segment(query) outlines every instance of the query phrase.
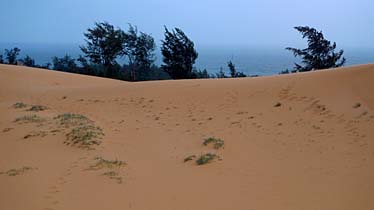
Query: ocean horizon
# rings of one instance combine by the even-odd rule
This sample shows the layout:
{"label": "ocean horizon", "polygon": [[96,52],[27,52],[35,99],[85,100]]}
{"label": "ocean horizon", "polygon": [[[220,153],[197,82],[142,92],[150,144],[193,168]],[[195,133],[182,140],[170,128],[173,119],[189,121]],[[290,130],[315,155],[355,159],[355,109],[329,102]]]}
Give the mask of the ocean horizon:
{"label": "ocean horizon", "polygon": [[[214,74],[222,70],[228,74],[227,62],[231,60],[235,65],[237,70],[249,75],[258,75],[263,76],[276,74],[287,69],[292,70],[295,62],[301,61],[294,57],[292,53],[288,51],[283,47],[268,46],[264,47],[236,46],[195,46],[199,56],[195,64],[195,68],[202,70],[206,69],[209,73]],[[42,65],[48,63],[52,63],[52,57],[56,56],[61,57],[67,54],[76,59],[79,55],[83,55],[78,44],[36,44],[14,43],[0,43],[0,49],[1,55],[7,49],[17,47],[21,49],[20,55],[17,57],[20,59],[28,55],[32,57],[38,65]],[[344,56],[347,60],[345,66],[361,64],[374,63],[374,49],[368,48],[339,48],[339,45],[336,50],[344,49]],[[156,58],[155,65],[162,65],[162,57],[159,46],[155,52]],[[117,61],[121,64],[125,63],[124,58]]]}

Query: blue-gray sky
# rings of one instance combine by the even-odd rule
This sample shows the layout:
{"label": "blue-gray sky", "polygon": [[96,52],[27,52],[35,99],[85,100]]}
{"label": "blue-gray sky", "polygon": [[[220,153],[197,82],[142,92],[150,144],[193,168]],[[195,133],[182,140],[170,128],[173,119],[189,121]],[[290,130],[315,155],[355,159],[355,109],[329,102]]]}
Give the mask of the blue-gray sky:
{"label": "blue-gray sky", "polygon": [[137,25],[140,30],[153,35],[158,40],[163,39],[163,26],[182,28],[197,45],[224,45],[231,46],[235,45],[250,46],[297,46],[304,42],[300,39],[300,35],[291,27],[299,25],[309,25],[322,30],[327,38],[338,43],[338,47],[363,47],[374,48],[374,0],[312,0],[308,1],[300,0],[62,0],[0,0],[0,23],[1,27],[0,42],[13,43],[83,43],[82,33],[95,22],[102,21],[107,21],[126,30],[127,22]]}

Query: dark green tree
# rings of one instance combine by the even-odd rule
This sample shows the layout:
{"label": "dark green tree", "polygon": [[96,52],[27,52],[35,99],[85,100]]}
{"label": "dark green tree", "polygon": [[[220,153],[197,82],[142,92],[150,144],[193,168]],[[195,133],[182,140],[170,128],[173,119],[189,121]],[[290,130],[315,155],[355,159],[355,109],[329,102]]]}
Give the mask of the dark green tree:
{"label": "dark green tree", "polygon": [[76,73],[77,71],[77,66],[74,59],[70,57],[72,56],[66,55],[65,56],[61,58],[55,57],[52,58],[52,63],[53,67],[51,67],[55,70],[61,71],[68,72]]}
{"label": "dark green tree", "polygon": [[174,79],[186,79],[192,77],[192,71],[194,63],[198,56],[198,54],[194,48],[194,44],[186,35],[180,28],[176,28],[170,32],[165,26],[165,38],[162,42],[162,45],[161,49],[163,57],[163,65],[161,66],[165,72],[166,72]]}
{"label": "dark green tree", "polygon": [[295,63],[294,69],[301,72],[314,70],[325,69],[343,66],[347,60],[342,56],[345,51],[341,50],[339,52],[335,52],[336,46],[336,42],[332,43],[324,38],[322,31],[317,31],[316,29],[305,26],[299,26],[294,28],[301,33],[303,38],[307,38],[308,47],[304,49],[298,49],[289,47],[285,49],[292,52],[295,57],[301,57],[302,61],[302,64]]}
{"label": "dark green tree", "polygon": [[22,59],[22,61],[25,66],[34,67],[35,67],[35,60],[28,55],[26,55],[26,57]]}
{"label": "dark green tree", "polygon": [[4,63],[3,56],[4,55],[0,55],[0,64],[3,64]]}
{"label": "dark green tree", "polygon": [[19,54],[21,50],[18,48],[16,47],[12,49],[5,49],[5,52],[6,58],[8,62],[8,64],[13,64],[13,65],[17,64],[17,57]]}
{"label": "dark green tree", "polygon": [[228,63],[228,69],[229,67],[231,77],[235,78],[238,77],[246,77],[246,75],[242,72],[237,72],[235,65],[233,64],[231,60]]}
{"label": "dark green tree", "polygon": [[123,56],[127,57],[128,61],[129,62],[127,66],[129,70],[130,74],[130,80],[134,81],[139,80],[143,80],[144,75],[146,75],[147,71],[151,71],[151,67],[155,60],[154,50],[156,46],[155,43],[154,38],[150,35],[142,32],[138,32],[137,28],[129,24],[129,28],[128,32],[124,34],[124,38],[122,54]]}
{"label": "dark green tree", "polygon": [[221,67],[219,72],[217,74],[216,72],[216,77],[219,78],[227,78],[228,76],[227,77],[224,71],[223,72],[223,67]]}
{"label": "dark green tree", "polygon": [[124,40],[124,33],[121,29],[117,29],[112,25],[106,22],[101,23],[95,23],[95,26],[93,28],[89,28],[86,33],[84,33],[86,45],[80,47],[85,56],[90,59],[90,61],[96,64],[101,65],[105,68],[106,77],[115,78],[118,72],[116,72],[118,64],[115,59],[121,54],[123,47],[122,47]]}

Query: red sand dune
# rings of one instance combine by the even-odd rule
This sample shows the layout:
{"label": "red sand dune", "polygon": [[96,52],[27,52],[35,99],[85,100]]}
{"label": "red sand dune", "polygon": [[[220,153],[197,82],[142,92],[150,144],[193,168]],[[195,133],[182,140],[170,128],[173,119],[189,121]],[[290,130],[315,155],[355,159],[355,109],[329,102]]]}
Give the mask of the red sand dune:
{"label": "red sand dune", "polygon": [[[0,210],[60,210],[116,210],[120,209],[153,210],[177,209],[185,210],[374,210],[374,65],[365,65],[306,73],[255,78],[164,81],[131,83],[107,79],[15,66],[0,65]],[[196,159],[184,162],[185,158],[191,155],[199,156],[209,152],[220,156],[207,164],[197,166]],[[224,140],[224,148],[215,149],[212,145],[204,146],[202,141],[210,136]],[[76,124],[68,124],[55,117],[65,113],[80,114]],[[80,143],[65,145],[81,138],[82,142],[92,139],[102,143],[84,149]],[[34,105],[42,105],[48,109],[40,111],[28,111]],[[18,104],[20,108],[12,106],[18,102],[26,105]]]}

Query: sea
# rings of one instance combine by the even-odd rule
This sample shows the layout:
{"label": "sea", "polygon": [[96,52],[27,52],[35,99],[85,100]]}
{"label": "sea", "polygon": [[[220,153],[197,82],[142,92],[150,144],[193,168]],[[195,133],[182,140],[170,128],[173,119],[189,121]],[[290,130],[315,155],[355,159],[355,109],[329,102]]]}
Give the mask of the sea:
{"label": "sea", "polygon": [[[235,46],[195,46],[199,55],[194,68],[202,70],[206,69],[209,73],[214,74],[222,70],[228,73],[227,63],[231,60],[235,65],[237,70],[249,75],[255,75],[264,76],[277,74],[282,71],[293,68],[295,62],[299,62],[299,59],[294,57],[292,53],[286,50],[285,47],[271,46],[255,46],[251,47]],[[20,58],[28,55],[35,59],[36,63],[42,65],[52,61],[53,56],[61,57],[67,54],[75,58],[82,54],[78,44],[38,44],[16,43],[0,43],[0,53],[4,52],[4,49],[8,49],[13,47],[17,47],[21,49]],[[347,59],[346,66],[361,64],[374,63],[374,48],[361,48],[345,47],[344,57]],[[158,65],[162,64],[162,58],[159,47],[155,53],[156,59],[155,63]],[[125,59],[119,59],[118,63],[125,63]]]}

